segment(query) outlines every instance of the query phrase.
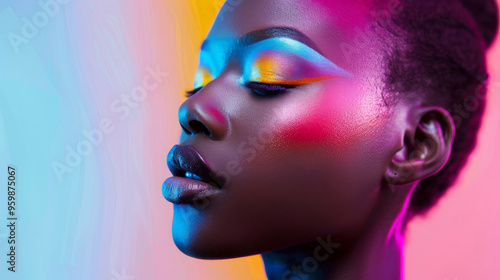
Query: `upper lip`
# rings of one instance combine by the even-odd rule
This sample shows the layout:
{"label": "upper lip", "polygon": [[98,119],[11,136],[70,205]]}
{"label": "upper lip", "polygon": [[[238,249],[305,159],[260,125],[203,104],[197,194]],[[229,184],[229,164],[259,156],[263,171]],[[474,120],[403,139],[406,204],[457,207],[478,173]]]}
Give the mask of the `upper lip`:
{"label": "upper lip", "polygon": [[189,172],[198,176],[202,178],[206,182],[214,184],[221,189],[224,185],[225,181],[224,177],[219,175],[211,169],[204,159],[200,154],[193,146],[189,145],[175,145],[168,154],[167,159],[167,165],[173,175],[176,176],[185,177],[185,173]]}

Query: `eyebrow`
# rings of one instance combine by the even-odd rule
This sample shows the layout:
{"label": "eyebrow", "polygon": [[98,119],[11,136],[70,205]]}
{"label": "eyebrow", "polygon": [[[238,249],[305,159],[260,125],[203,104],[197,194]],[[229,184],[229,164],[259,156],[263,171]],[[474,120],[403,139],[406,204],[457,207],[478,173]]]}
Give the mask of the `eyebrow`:
{"label": "eyebrow", "polygon": [[[319,48],[311,39],[301,32],[293,28],[285,27],[273,27],[252,31],[237,39],[235,44],[229,48],[227,55],[229,57],[238,49],[243,48],[261,41],[272,38],[284,37],[292,39],[302,43],[313,49],[320,54],[323,55]],[[210,44],[210,40],[205,40],[202,44],[201,49],[208,49],[208,45]]]}

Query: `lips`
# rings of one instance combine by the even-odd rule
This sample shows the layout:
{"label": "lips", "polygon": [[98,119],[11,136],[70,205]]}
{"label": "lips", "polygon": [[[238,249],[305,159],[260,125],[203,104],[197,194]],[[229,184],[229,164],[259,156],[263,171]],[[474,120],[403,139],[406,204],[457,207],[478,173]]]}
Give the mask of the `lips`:
{"label": "lips", "polygon": [[197,199],[205,198],[217,194],[224,185],[225,181],[224,177],[217,175],[209,166],[204,159],[196,149],[189,145],[175,145],[170,151],[167,157],[167,165],[174,177],[168,178],[163,185],[163,195],[170,202],[179,204],[184,203],[191,203]]}
{"label": "lips", "polygon": [[195,148],[189,145],[175,145],[170,151],[167,157],[167,163],[168,167],[174,176],[186,177],[187,172],[188,176],[195,175],[193,178],[210,183],[212,183],[221,188],[223,187],[225,181],[223,177],[216,174],[208,165],[203,158]]}

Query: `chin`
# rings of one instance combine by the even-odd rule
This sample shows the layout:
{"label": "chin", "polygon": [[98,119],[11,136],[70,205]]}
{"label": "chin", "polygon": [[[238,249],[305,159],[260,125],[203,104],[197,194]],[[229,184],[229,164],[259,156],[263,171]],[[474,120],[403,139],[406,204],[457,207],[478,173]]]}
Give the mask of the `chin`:
{"label": "chin", "polygon": [[234,249],[244,249],[243,246],[229,242],[228,236],[223,234],[225,230],[217,229],[204,217],[206,213],[189,204],[183,204],[179,205],[174,205],[174,217],[172,225],[172,234],[173,240],[177,248],[183,253],[191,257],[199,259],[222,259],[235,258],[250,255]]}
{"label": "chin", "polygon": [[226,259],[242,257],[249,255],[236,250],[235,249],[240,247],[229,247],[216,241],[214,242],[205,236],[204,232],[199,232],[193,233],[184,228],[177,228],[174,224],[172,232],[174,242],[177,248],[183,253],[188,256],[199,259],[211,260],[222,259]]}
{"label": "chin", "polygon": [[243,257],[260,254],[281,248],[289,244],[280,244],[283,239],[282,234],[270,235],[266,233],[258,227],[253,227],[254,230],[235,225],[234,221],[221,220],[215,215],[206,209],[200,210],[189,204],[174,204],[174,216],[172,226],[172,234],[173,240],[177,248],[184,254],[197,259],[227,259]]}

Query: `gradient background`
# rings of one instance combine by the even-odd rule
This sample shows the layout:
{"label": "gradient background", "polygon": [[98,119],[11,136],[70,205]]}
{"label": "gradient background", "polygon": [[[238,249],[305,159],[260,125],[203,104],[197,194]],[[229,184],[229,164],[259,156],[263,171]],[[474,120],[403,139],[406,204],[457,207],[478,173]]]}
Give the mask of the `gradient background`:
{"label": "gradient background", "polygon": [[[21,32],[24,17],[31,21],[43,9],[33,1],[20,0],[14,1],[0,0],[0,181],[3,186],[7,181],[7,165],[12,164],[18,168],[17,195],[17,270],[15,274],[7,271],[6,187],[0,188],[0,279],[242,279],[265,279],[260,256],[221,261],[202,261],[185,256],[176,249],[171,236],[172,205],[162,198],[161,185],[170,174],[164,160],[168,151],[178,140],[180,129],[177,123],[177,109],[183,100],[182,93],[191,86],[197,59],[197,51],[223,1],[167,0],[123,1],[71,0],[66,4],[58,4],[59,10],[15,53],[7,34]],[[500,62],[500,44],[498,40],[488,55],[493,86],[490,90],[487,111],[479,138],[479,144],[456,186],[425,219],[417,219],[410,225],[406,240],[405,275],[408,280],[457,279],[499,279],[498,262],[500,258],[500,190],[497,177],[500,165]],[[115,128],[74,168],[59,180],[51,167],[54,162],[64,163],[68,148],[75,149],[85,138],[83,131],[98,128],[102,119],[111,120]],[[148,67],[161,69],[169,75],[122,119],[111,109],[112,104],[141,84]]]}

